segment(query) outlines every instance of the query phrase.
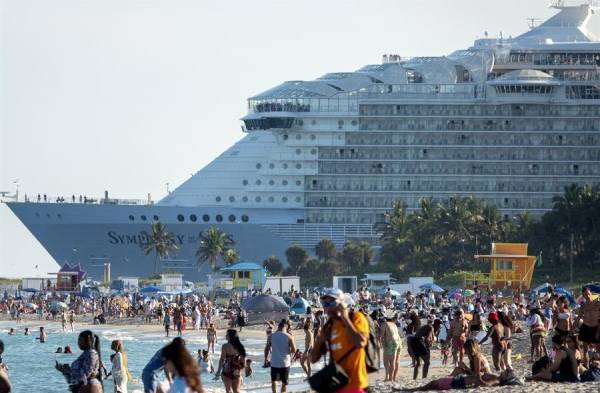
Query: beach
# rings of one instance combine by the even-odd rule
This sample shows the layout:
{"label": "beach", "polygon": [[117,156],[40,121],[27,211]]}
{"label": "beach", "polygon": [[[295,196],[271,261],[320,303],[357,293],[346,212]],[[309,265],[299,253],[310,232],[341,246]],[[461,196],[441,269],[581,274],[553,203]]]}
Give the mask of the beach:
{"label": "beach", "polygon": [[[129,386],[130,392],[142,392],[139,380],[143,366],[157,350],[170,341],[165,335],[162,326],[155,324],[142,324],[139,319],[115,320],[103,325],[91,325],[88,318],[81,318],[76,324],[74,332],[62,332],[61,322],[41,321],[28,314],[21,324],[5,319],[0,321],[0,337],[7,347],[3,358],[8,365],[14,393],[37,391],[50,393],[67,391],[67,385],[62,376],[53,369],[55,360],[66,363],[71,362],[78,356],[76,337],[81,330],[90,328],[102,338],[102,358],[110,371],[109,350],[110,340],[119,339],[123,341],[128,354],[129,366],[134,379]],[[243,328],[240,336],[254,364],[254,376],[244,381],[243,390],[255,392],[270,392],[268,370],[261,367],[263,359],[262,351],[265,341],[265,334],[262,326]],[[469,392],[600,392],[600,383],[557,384],[553,383],[527,382],[524,386],[492,387],[469,389]],[[428,378],[413,381],[411,363],[404,344],[402,352],[399,386],[407,388],[421,386],[434,379],[446,376],[452,371],[452,365],[441,366],[440,350],[432,349],[432,362]],[[514,371],[522,378],[530,373],[528,332],[514,334],[512,359]],[[289,392],[304,392],[310,390],[299,363],[295,361],[290,372]],[[206,331],[187,329],[183,335],[188,347],[194,354],[197,350],[206,348]],[[393,384],[383,383],[384,375],[382,370],[369,376],[371,389],[375,392],[391,392]],[[222,383],[211,376],[202,374],[202,381],[206,392],[224,393]],[[220,321],[218,332],[219,339],[213,361],[217,364],[220,346],[223,342],[225,321]],[[49,335],[48,343],[41,344],[35,340],[39,326],[44,326]],[[75,352],[71,355],[55,354],[56,347],[70,345]],[[303,334],[302,330],[294,330],[293,335],[302,350]],[[485,343],[482,347],[491,362],[490,350],[491,345]],[[105,392],[113,392],[110,380],[105,383]],[[31,336],[23,336],[24,327],[30,328]],[[16,329],[15,336],[9,336],[8,332],[11,327]],[[314,368],[320,368],[321,362]]]}

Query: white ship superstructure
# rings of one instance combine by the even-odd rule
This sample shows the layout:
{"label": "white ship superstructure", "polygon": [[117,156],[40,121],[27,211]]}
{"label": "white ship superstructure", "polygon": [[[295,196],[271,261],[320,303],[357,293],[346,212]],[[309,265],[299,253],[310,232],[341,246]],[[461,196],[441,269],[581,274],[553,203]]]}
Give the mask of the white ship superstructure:
{"label": "white ship superstructure", "polygon": [[111,261],[113,272],[146,275],[153,268],[151,257],[141,256],[139,244],[153,219],[162,221],[176,234],[181,247],[178,255],[163,263],[163,267],[182,269],[192,276],[198,275],[194,257],[199,232],[214,224],[232,234],[243,258],[261,260],[272,254],[282,256],[290,244],[301,244],[311,250],[321,238],[330,238],[341,246],[345,240],[367,240],[377,244],[376,227],[395,200],[401,200],[411,209],[417,209],[421,197],[447,198],[457,194],[472,195],[495,204],[506,216],[525,211],[540,214],[552,208],[552,198],[572,183],[598,184],[600,175],[600,42],[587,28],[588,20],[598,9],[592,4],[573,6],[555,5],[559,12],[548,21],[515,38],[486,38],[477,40],[472,47],[440,57],[403,58],[397,55],[385,55],[381,64],[368,65],[354,72],[332,72],[312,81],[288,81],[249,99],[243,128],[246,136],[156,204],[124,204],[114,199],[103,199],[96,203],[9,203],[11,208],[58,262],[79,260],[95,275],[98,265],[89,261]]}

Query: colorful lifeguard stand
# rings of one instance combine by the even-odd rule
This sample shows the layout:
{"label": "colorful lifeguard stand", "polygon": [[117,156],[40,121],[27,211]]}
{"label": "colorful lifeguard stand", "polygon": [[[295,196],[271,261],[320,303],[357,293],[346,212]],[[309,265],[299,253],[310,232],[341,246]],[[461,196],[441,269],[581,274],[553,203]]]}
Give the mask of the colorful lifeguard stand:
{"label": "colorful lifeguard stand", "polygon": [[472,277],[466,276],[467,285],[487,285],[493,288],[503,288],[510,287],[516,289],[530,289],[533,272],[535,265],[536,257],[527,255],[528,243],[492,243],[491,255],[475,255],[476,260],[486,262],[490,262],[490,274],[473,274]]}
{"label": "colorful lifeguard stand", "polygon": [[220,270],[223,272],[231,274],[232,284],[233,288],[238,289],[262,289],[266,280],[266,269],[257,263],[249,262],[239,262]]}
{"label": "colorful lifeguard stand", "polygon": [[57,273],[49,273],[52,274],[56,274],[56,285],[54,289],[57,291],[66,292],[79,292],[86,275],[86,272],[82,270],[80,264],[72,265],[65,263]]}

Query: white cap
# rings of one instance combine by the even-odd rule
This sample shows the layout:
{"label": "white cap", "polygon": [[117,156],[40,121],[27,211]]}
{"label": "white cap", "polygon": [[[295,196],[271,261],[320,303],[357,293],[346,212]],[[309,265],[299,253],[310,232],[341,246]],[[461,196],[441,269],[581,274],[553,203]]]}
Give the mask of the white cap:
{"label": "white cap", "polygon": [[327,297],[335,299],[339,301],[344,301],[344,292],[337,288],[328,288],[326,289],[325,289],[321,296],[321,298],[323,298]]}

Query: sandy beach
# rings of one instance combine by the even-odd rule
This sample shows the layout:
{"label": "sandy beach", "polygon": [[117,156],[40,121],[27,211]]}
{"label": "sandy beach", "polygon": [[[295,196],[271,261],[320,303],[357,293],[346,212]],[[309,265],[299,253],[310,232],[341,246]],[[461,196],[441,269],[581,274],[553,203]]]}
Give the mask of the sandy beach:
{"label": "sandy beach", "polygon": [[[497,387],[489,387],[473,389],[468,389],[469,392],[525,392],[529,393],[540,392],[576,392],[581,393],[600,392],[600,383],[554,384],[556,383],[528,382],[523,386]],[[424,385],[431,380],[446,376],[453,370],[451,365],[441,366],[441,355],[439,349],[432,349],[432,362],[428,378],[413,381],[412,376],[413,370],[410,366],[410,358],[406,351],[406,344],[402,351],[400,381],[396,386],[407,387],[415,387]],[[529,341],[528,332],[513,334],[513,346],[512,361],[515,372],[522,378],[531,374],[531,366],[528,362],[529,358]],[[164,332],[162,326],[155,324],[143,324],[140,319],[129,319],[127,320],[110,320],[105,326],[126,326],[138,332],[142,336]],[[60,322],[48,321],[40,321],[31,315],[27,315],[22,323],[13,325],[21,331],[28,326],[34,335],[37,328],[42,325],[52,328],[60,328]],[[393,384],[383,382],[384,372],[370,374],[370,385],[374,392],[391,392]],[[247,339],[260,340],[265,337],[264,328],[260,326],[251,326],[243,329],[241,336]],[[75,327],[76,332],[88,328],[93,330],[96,325],[91,324],[89,318],[80,318]],[[184,332],[184,337],[194,337],[205,336],[205,331],[196,331],[189,329]],[[225,336],[226,321],[217,321],[219,339]],[[294,329],[293,333],[297,343],[303,342],[303,331]],[[300,392],[307,390],[305,386],[290,385],[289,391]],[[491,345],[485,343],[482,347],[491,363]],[[271,389],[250,389],[254,392],[269,391]],[[262,363],[262,358],[253,359],[257,365]],[[7,316],[3,314],[0,320],[8,321]],[[16,385],[21,384],[21,381],[12,381]]]}

